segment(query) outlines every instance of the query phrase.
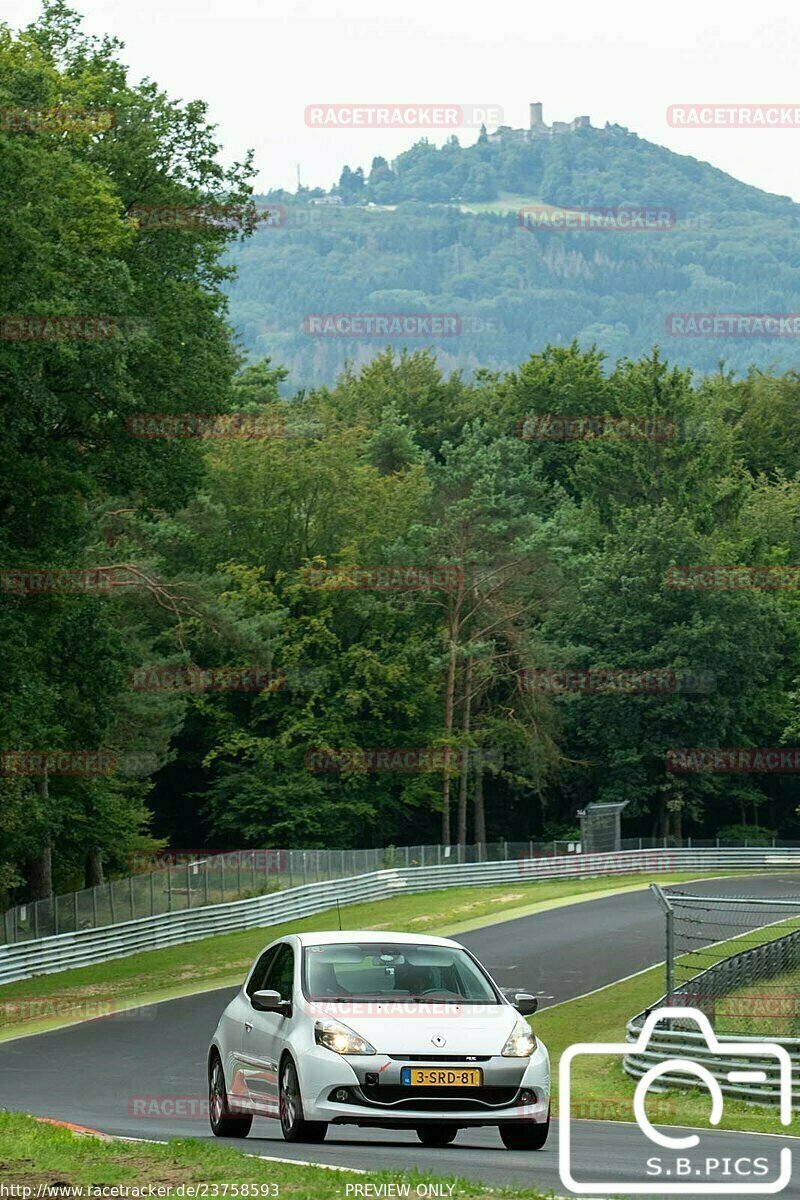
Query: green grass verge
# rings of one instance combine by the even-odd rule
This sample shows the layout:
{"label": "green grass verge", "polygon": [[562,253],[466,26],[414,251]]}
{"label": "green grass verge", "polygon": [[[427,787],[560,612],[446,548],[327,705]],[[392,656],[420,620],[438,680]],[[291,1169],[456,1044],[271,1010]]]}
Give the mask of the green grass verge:
{"label": "green grass verge", "polygon": [[[217,1196],[223,1196],[222,1185],[250,1185],[246,1194],[252,1197],[291,1196],[293,1200],[344,1200],[347,1182],[382,1184],[403,1182],[414,1196],[417,1184],[453,1184],[452,1196],[462,1200],[488,1200],[489,1194],[516,1200],[543,1200],[541,1191],[486,1188],[475,1182],[411,1171],[402,1173],[376,1172],[361,1174],[279,1162],[269,1162],[208,1141],[178,1139],[164,1145],[108,1140],[76,1135],[70,1130],[41,1123],[27,1116],[0,1112],[0,1184],[31,1188],[29,1195],[35,1197],[41,1185],[43,1198],[64,1195],[63,1187],[75,1186],[147,1188],[159,1186],[170,1190],[160,1193],[165,1196],[187,1194],[176,1192],[179,1185],[220,1184]],[[204,1195],[215,1196],[211,1185]],[[236,1191],[228,1190],[227,1196],[236,1196]]]}
{"label": "green grass verge", "polygon": [[[533,1019],[534,1028],[548,1047],[553,1065],[553,1095],[558,1096],[558,1063],[563,1052],[576,1041],[599,1042],[625,1042],[627,1021],[664,995],[664,967],[658,966],[619,983],[613,984],[587,996],[546,1009]],[[587,1056],[574,1059],[571,1089],[573,1115],[586,1118],[633,1121],[633,1097],[637,1081],[623,1072],[621,1058],[609,1056]],[[666,1125],[670,1124],[707,1127],[710,1102],[709,1093],[700,1089],[674,1089],[668,1092],[649,1095],[647,1107],[652,1119]],[[726,1097],[720,1129],[789,1135],[800,1135],[800,1113],[788,1129],[780,1124],[776,1107],[761,1106]],[[780,936],[781,930],[773,926],[742,935],[708,950],[709,961],[718,961],[737,951]],[[750,1031],[762,1037],[779,1031],[768,1031],[761,1022],[758,1029]],[[721,1037],[726,1031],[716,1027]]]}
{"label": "green grass verge", "polygon": [[[222,935],[49,975],[43,975],[0,987],[0,1041],[64,1025],[139,1003],[148,1003],[239,983],[262,946],[288,932],[316,931],[335,927],[335,909],[293,922]],[[651,876],[641,874],[576,880],[544,881],[446,889],[348,906],[341,911],[343,927],[452,934],[562,905],[646,887]],[[707,877],[707,872],[652,876],[661,883],[680,882]]]}

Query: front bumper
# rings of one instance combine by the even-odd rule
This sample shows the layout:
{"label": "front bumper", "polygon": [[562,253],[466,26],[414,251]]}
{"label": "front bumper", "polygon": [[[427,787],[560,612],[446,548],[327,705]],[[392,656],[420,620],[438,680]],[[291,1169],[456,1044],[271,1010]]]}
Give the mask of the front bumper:
{"label": "front bumper", "polygon": [[[550,1065],[546,1049],[540,1041],[534,1054],[526,1060],[497,1056],[476,1056],[470,1061],[435,1055],[423,1060],[417,1055],[340,1056],[319,1046],[302,1057],[300,1080],[305,1119],[331,1123],[402,1128],[435,1122],[468,1126],[494,1125],[525,1121],[546,1122],[550,1103]],[[402,1084],[402,1068],[406,1066],[460,1070],[465,1067],[476,1067],[484,1073],[481,1088],[414,1088]],[[335,1098],[335,1091],[347,1089],[347,1099]]]}

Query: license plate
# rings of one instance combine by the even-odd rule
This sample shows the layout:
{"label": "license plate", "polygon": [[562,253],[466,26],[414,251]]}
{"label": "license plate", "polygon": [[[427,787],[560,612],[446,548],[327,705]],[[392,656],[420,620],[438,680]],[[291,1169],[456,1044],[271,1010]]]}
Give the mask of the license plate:
{"label": "license plate", "polygon": [[482,1073],[481,1069],[467,1068],[462,1069],[452,1068],[419,1068],[403,1067],[401,1071],[401,1081],[403,1085],[417,1086],[466,1087],[479,1087],[482,1083]]}

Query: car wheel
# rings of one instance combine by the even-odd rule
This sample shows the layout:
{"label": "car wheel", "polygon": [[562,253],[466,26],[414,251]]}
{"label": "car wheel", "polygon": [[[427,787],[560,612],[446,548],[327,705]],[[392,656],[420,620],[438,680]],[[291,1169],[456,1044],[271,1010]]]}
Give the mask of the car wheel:
{"label": "car wheel", "polygon": [[327,1123],[308,1121],[304,1119],[298,1076],[293,1061],[287,1057],[281,1065],[279,1087],[279,1113],[282,1132],[285,1140],[289,1142],[323,1142],[327,1132]]}
{"label": "car wheel", "polygon": [[229,1107],[222,1063],[216,1052],[209,1063],[209,1118],[212,1131],[216,1137],[246,1137],[250,1131],[252,1123],[252,1115],[232,1115]]}
{"label": "car wheel", "polygon": [[443,1147],[453,1142],[458,1132],[458,1126],[442,1125],[429,1125],[417,1127],[416,1132],[419,1139],[423,1145],[430,1147]]}
{"label": "car wheel", "polygon": [[550,1126],[550,1116],[549,1111],[547,1119],[544,1123],[524,1122],[499,1125],[500,1136],[506,1148],[510,1150],[539,1150],[543,1148],[548,1138]]}

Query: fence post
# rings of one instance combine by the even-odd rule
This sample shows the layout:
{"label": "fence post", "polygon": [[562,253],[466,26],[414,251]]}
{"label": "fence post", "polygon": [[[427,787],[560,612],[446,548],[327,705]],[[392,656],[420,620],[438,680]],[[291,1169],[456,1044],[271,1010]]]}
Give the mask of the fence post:
{"label": "fence post", "polygon": [[73,894],[74,900],[74,921],[75,931],[78,932],[78,893],[76,890]]}
{"label": "fence post", "polygon": [[187,909],[191,909],[191,866],[190,862],[187,862],[186,869],[186,873]]}
{"label": "fence post", "polygon": [[[150,876],[150,898],[151,916],[155,914],[154,885],[154,872],[151,871]],[[96,922],[96,914],[95,916],[95,924]],[[95,909],[95,915],[96,913],[96,907]]]}
{"label": "fence post", "polygon": [[108,885],[109,893],[109,902],[111,922],[112,925],[116,923],[114,907],[114,898],[113,885],[110,880]]}
{"label": "fence post", "polygon": [[221,893],[221,900],[224,904],[225,898],[225,857],[223,854],[220,858],[220,871]]}
{"label": "fence post", "polygon": [[135,919],[134,885],[133,884],[134,878],[132,874],[129,878],[129,892],[130,908],[131,920]]}
{"label": "fence post", "polygon": [[241,898],[242,889],[241,882],[241,850],[237,854],[237,898]]}
{"label": "fence post", "polygon": [[167,876],[168,912],[172,912],[172,867],[167,867]]}
{"label": "fence post", "polygon": [[205,863],[204,893],[204,900],[205,904],[209,904],[209,858],[206,858]]}
{"label": "fence post", "polygon": [[666,949],[665,972],[665,997],[666,1005],[670,1005],[674,989],[674,910],[670,898],[658,884],[650,883],[650,890],[655,896],[665,913],[665,931]]}

